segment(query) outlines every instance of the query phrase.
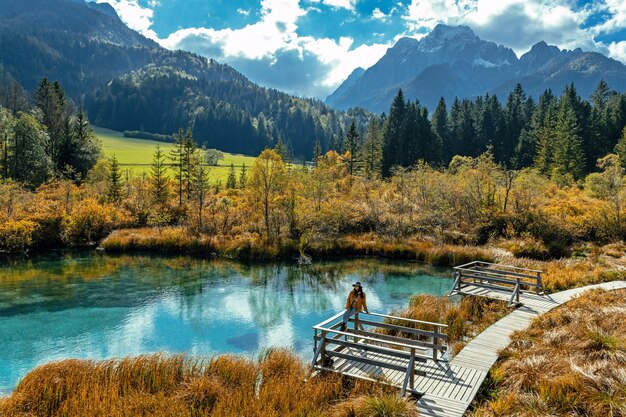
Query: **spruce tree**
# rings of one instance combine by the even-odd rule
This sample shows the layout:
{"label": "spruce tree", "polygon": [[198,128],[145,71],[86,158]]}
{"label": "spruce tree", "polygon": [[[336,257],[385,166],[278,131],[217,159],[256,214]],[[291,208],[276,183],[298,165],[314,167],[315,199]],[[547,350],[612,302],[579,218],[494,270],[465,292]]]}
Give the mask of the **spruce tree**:
{"label": "spruce tree", "polygon": [[577,121],[575,110],[565,102],[560,108],[557,120],[556,131],[556,139],[554,151],[554,157],[553,168],[556,174],[562,176],[570,175],[576,180],[581,178],[585,170],[585,157],[583,149],[582,137],[580,135],[580,128]]}
{"label": "spruce tree", "polygon": [[237,184],[237,182],[234,164],[231,163],[227,179],[226,186],[228,189],[232,189],[236,188]]}
{"label": "spruce tree", "polygon": [[122,198],[122,175],[116,155],[114,155],[110,158],[109,173],[109,181],[107,195],[108,201],[115,203],[119,203]]}
{"label": "spruce tree", "polygon": [[[189,164],[190,170],[189,195],[190,201],[192,201],[196,211],[198,222],[199,231],[203,229],[204,225],[203,213],[210,187],[209,176],[209,172],[210,168],[203,163],[198,155],[194,154],[190,156],[194,160]],[[219,192],[219,185],[216,185],[216,193]]]}
{"label": "spruce tree", "polygon": [[402,147],[401,138],[406,110],[406,105],[403,92],[399,90],[392,103],[387,121],[386,121],[383,134],[383,145],[381,169],[383,178],[387,178],[391,175],[393,167],[400,164],[402,159]]}
{"label": "spruce tree", "polygon": [[183,174],[183,178],[185,185],[186,196],[188,201],[191,199],[191,189],[192,173],[198,164],[202,164],[202,160],[196,155],[198,148],[193,138],[191,129],[188,127],[183,144],[184,155],[183,162],[184,167]]}
{"label": "spruce tree", "polygon": [[247,177],[247,169],[245,163],[243,163],[241,169],[239,179],[239,186],[242,190],[243,189],[246,187]]}
{"label": "spruce tree", "polygon": [[178,205],[182,206],[186,174],[185,153],[185,138],[181,127],[176,135],[174,145],[170,152],[171,169],[173,170],[174,176],[174,180],[176,184],[178,199]]}
{"label": "spruce tree", "polygon": [[618,155],[621,166],[626,169],[626,127],[624,127],[622,135],[615,148],[615,153]]}
{"label": "spruce tree", "polygon": [[167,171],[166,162],[166,157],[163,151],[161,150],[160,145],[157,145],[153,157],[150,173],[150,182],[151,194],[153,203],[161,206],[166,205],[169,195],[169,190],[167,184],[166,169]]}
{"label": "spruce tree", "polygon": [[358,162],[359,139],[359,135],[356,130],[356,125],[354,121],[352,121],[345,140],[344,145],[344,151],[347,155],[346,163],[349,175],[355,175]]}
{"label": "spruce tree", "polygon": [[369,124],[365,140],[362,146],[360,159],[362,160],[363,172],[366,178],[371,179],[380,176],[381,172],[382,148],[381,127],[381,123],[379,119],[373,116]]}
{"label": "spruce tree", "polygon": [[447,109],[445,99],[441,96],[432,118],[432,128],[434,136],[433,140],[435,144],[435,147],[440,149],[434,154],[433,162],[447,162],[447,158],[450,157],[449,152],[449,143],[448,120]]}
{"label": "spruce tree", "polygon": [[318,161],[321,156],[322,153],[321,144],[319,140],[320,139],[316,139],[313,150],[313,161],[312,161],[314,166],[317,166]]}

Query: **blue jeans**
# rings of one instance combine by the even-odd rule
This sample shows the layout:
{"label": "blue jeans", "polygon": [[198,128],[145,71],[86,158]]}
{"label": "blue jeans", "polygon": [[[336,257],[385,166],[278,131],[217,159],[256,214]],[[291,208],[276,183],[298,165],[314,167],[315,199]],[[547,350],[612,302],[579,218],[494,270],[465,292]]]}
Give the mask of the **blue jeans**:
{"label": "blue jeans", "polygon": [[357,313],[357,309],[355,308],[350,308],[346,309],[343,315],[343,319],[342,320],[344,324],[347,324],[349,320],[349,318]]}

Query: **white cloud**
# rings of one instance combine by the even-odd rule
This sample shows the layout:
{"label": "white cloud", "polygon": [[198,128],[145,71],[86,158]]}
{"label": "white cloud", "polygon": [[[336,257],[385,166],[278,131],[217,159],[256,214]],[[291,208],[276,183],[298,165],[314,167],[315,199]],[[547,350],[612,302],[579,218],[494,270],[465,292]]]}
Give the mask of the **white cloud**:
{"label": "white cloud", "polygon": [[313,3],[317,3],[321,2],[321,3],[334,8],[339,9],[341,8],[349,10],[354,11],[356,6],[357,0],[312,0]]}
{"label": "white cloud", "polygon": [[[137,31],[150,39],[157,40],[158,38],[157,34],[151,29],[153,14],[153,9],[141,6],[138,2],[138,0],[106,0],[116,11],[121,20],[131,28]],[[150,0],[149,4],[152,8],[159,4],[158,0]]]}
{"label": "white cloud", "polygon": [[621,41],[617,42],[611,42],[608,47],[609,56],[613,58],[621,61],[626,63],[626,41]]}
{"label": "white cloud", "polygon": [[[579,47],[589,50],[605,50],[606,46],[594,41],[594,35],[590,29],[580,29],[592,11],[589,7],[575,9],[569,0],[412,0],[404,16],[409,34],[422,33],[431,29],[439,22],[453,25],[464,24],[472,28],[479,37],[509,46],[518,54],[528,51],[532,45],[542,40],[550,44],[555,44],[562,48],[572,49]],[[606,0],[618,6],[622,0]]]}
{"label": "white cloud", "polygon": [[611,16],[606,21],[594,27],[593,30],[596,33],[612,33],[624,29],[626,26],[626,3],[622,0],[605,0],[596,4],[594,8],[596,12],[602,12],[607,13]]}
{"label": "white cloud", "polygon": [[[349,37],[341,37],[338,41],[327,38],[318,38],[297,35],[297,20],[308,12],[299,6],[299,0],[263,0],[261,4],[261,19],[240,29],[185,28],[173,33],[160,41],[163,46],[172,49],[187,49],[231,64],[245,73],[247,68],[257,73],[257,77],[250,75],[253,80],[297,94],[322,97],[328,94],[336,87],[358,66],[369,67],[379,60],[390,45],[386,44],[362,45],[353,49],[353,39]],[[273,70],[276,74],[259,74]],[[356,3],[351,0],[344,5]],[[258,62],[245,62],[251,59]],[[295,83],[296,78],[301,82]]]}
{"label": "white cloud", "polygon": [[378,8],[375,8],[372,12],[372,18],[377,19],[375,20],[385,21],[388,19],[388,15],[387,15]]}

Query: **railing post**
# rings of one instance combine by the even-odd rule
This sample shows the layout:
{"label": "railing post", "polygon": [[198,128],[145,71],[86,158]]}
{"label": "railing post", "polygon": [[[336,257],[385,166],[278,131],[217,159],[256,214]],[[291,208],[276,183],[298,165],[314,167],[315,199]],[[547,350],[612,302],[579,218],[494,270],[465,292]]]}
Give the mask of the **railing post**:
{"label": "railing post", "polygon": [[[414,370],[415,369],[410,369],[410,380],[409,385],[412,391],[413,389],[414,391]],[[409,364],[415,363],[415,348],[412,348],[411,351],[411,357],[409,363]],[[411,367],[412,368],[412,367],[410,364]]]}
{"label": "railing post", "polygon": [[356,344],[358,342],[358,338],[357,340],[356,334],[359,329],[359,314],[358,310],[355,314],[354,319],[354,333],[353,340]]}
{"label": "railing post", "polygon": [[318,341],[317,342],[318,330],[316,329],[314,329],[314,354],[317,351]]}
{"label": "railing post", "polygon": [[[434,346],[433,348],[433,352],[432,357],[433,361],[437,361],[438,359],[438,348],[437,350]],[[433,345],[437,346],[439,341],[438,337],[434,336],[433,337]],[[439,332],[439,327],[437,326],[434,328],[435,334],[438,334]]]}
{"label": "railing post", "polygon": [[543,286],[542,281],[541,272],[537,272],[537,282],[538,286],[536,288],[536,293],[539,294],[541,290],[542,294],[543,293],[545,292]]}
{"label": "railing post", "polygon": [[520,302],[520,296],[521,286],[520,279],[518,276],[516,279],[517,284],[516,285],[516,301],[518,305]]}

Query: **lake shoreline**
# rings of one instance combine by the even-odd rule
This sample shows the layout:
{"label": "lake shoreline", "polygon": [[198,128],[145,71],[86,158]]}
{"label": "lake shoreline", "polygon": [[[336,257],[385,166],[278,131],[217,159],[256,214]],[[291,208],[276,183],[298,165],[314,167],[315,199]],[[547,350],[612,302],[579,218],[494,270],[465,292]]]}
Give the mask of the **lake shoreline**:
{"label": "lake shoreline", "polygon": [[305,243],[289,240],[270,242],[255,237],[211,238],[189,235],[183,227],[119,229],[113,232],[100,243],[99,248],[107,253],[183,254],[205,258],[222,258],[246,262],[281,261],[293,262],[361,258],[369,258],[420,262],[428,265],[450,267],[476,260],[495,261],[492,251],[484,247],[464,245],[438,244],[428,240],[412,238],[390,240],[381,238],[373,234],[350,235],[313,243],[309,242]]}

